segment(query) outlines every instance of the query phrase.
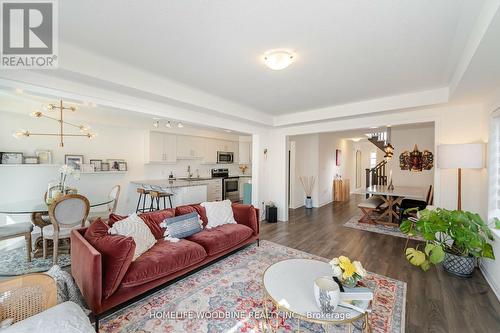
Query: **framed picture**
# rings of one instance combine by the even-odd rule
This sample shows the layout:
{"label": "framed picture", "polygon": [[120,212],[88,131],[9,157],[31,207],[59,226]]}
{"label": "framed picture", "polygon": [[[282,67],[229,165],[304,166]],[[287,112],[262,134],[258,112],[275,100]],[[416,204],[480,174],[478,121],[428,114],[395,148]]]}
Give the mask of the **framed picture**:
{"label": "framed picture", "polygon": [[125,160],[121,159],[107,159],[106,162],[109,163],[110,171],[119,171],[119,163],[121,162],[125,162]]}
{"label": "framed picture", "polygon": [[83,165],[84,160],[84,156],[82,155],[65,155],[65,164],[72,167],[76,170],[80,170],[82,163]]}
{"label": "framed picture", "polygon": [[39,164],[39,161],[37,156],[28,156],[24,157],[24,164]]}
{"label": "framed picture", "polygon": [[94,171],[103,171],[101,170],[102,160],[95,159],[91,159],[90,162],[91,166],[92,164],[94,168]]}
{"label": "framed picture", "polygon": [[127,171],[127,163],[125,162],[118,162],[118,170],[121,171]]}
{"label": "framed picture", "polygon": [[341,164],[341,151],[340,149],[336,149],[336,166],[340,166]]}
{"label": "framed picture", "polygon": [[23,164],[23,153],[17,152],[1,152],[0,154],[0,158],[1,164]]}
{"label": "framed picture", "polygon": [[101,165],[101,171],[110,171],[110,164],[106,162],[102,162]]}
{"label": "framed picture", "polygon": [[47,150],[36,150],[35,153],[36,157],[38,157],[38,163],[41,164],[52,164],[52,155],[51,151]]}

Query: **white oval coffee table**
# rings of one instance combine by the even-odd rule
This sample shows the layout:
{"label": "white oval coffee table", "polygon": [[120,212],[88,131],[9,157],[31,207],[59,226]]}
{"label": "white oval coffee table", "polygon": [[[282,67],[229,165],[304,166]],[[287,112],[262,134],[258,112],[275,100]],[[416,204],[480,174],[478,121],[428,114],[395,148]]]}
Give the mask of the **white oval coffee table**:
{"label": "white oval coffee table", "polygon": [[[328,326],[332,325],[345,324],[349,325],[349,331],[353,330],[351,324],[364,318],[363,331],[371,332],[368,319],[368,313],[361,313],[352,309],[342,307],[338,306],[334,313],[330,314],[323,314],[316,303],[314,293],[314,280],[321,276],[332,276],[332,271],[331,266],[326,262],[310,259],[287,259],[276,263],[268,267],[263,275],[264,298],[263,302],[266,318],[270,319],[270,312],[273,307],[278,315],[286,318],[297,319],[300,330],[300,320]],[[275,320],[274,326],[269,319],[267,323],[274,332],[278,329],[279,320]]]}

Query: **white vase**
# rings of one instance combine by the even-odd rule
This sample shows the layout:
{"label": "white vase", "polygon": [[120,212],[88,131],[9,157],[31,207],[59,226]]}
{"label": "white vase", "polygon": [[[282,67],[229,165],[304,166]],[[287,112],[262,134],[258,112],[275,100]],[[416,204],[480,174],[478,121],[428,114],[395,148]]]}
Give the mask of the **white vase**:
{"label": "white vase", "polygon": [[340,289],[337,283],[333,279],[332,277],[326,276],[317,278],[314,282],[314,293],[316,302],[318,306],[322,313],[333,313],[338,305],[340,298]]}
{"label": "white vase", "polygon": [[309,209],[313,208],[313,202],[311,197],[306,197],[305,202],[305,207]]}

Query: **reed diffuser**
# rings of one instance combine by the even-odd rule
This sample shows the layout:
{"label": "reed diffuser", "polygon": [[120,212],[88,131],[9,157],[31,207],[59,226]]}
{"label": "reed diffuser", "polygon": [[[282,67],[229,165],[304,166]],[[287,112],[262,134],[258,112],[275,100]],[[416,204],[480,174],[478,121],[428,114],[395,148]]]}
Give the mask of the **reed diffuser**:
{"label": "reed diffuser", "polygon": [[305,203],[305,207],[309,209],[313,208],[312,199],[312,192],[314,188],[315,182],[315,177],[313,176],[300,176],[299,178],[306,196]]}

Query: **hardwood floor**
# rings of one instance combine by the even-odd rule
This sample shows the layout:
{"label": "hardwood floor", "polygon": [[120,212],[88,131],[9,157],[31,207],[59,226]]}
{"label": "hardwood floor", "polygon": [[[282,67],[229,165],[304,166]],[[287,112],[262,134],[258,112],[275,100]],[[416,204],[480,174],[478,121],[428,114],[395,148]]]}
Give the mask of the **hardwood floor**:
{"label": "hardwood floor", "polygon": [[[407,282],[406,327],[406,332],[443,332],[458,333],[467,332],[487,333],[500,332],[500,304],[478,268],[471,279],[456,278],[443,271],[442,267],[433,267],[428,272],[424,272],[408,263],[405,258],[403,252],[406,239],[344,227],[344,223],[358,211],[357,204],[363,197],[354,195],[349,202],[336,202],[317,209],[307,210],[303,208],[290,211],[290,222],[261,223],[261,238],[327,258],[330,258],[344,254],[354,259],[360,260],[367,270]],[[410,246],[414,246],[416,242],[410,242]]]}

